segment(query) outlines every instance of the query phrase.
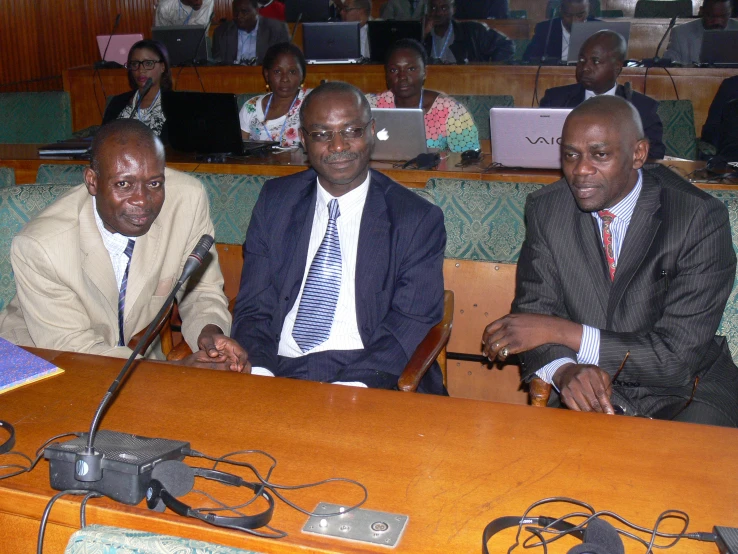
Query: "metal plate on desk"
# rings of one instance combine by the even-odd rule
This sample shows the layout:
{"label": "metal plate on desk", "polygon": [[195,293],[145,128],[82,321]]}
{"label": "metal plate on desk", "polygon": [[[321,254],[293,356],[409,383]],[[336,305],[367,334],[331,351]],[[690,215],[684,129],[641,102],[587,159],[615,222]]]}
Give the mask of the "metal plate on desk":
{"label": "metal plate on desk", "polygon": [[[358,509],[336,516],[321,517],[320,515],[310,517],[303,528],[303,532],[312,534],[328,536],[354,541],[370,543],[393,548],[397,546],[409,519],[408,516],[364,509]],[[339,512],[346,508],[340,505],[325,503],[320,503],[313,512],[317,514],[326,514]]]}

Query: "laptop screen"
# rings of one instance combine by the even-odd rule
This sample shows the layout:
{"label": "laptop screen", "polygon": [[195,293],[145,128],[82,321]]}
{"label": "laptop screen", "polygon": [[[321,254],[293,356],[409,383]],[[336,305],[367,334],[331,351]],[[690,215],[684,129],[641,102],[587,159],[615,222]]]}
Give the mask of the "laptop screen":
{"label": "laptop screen", "polygon": [[588,21],[584,22],[573,22],[570,39],[567,63],[577,63],[579,56],[579,52],[584,42],[595,33],[602,30],[610,30],[618,33],[623,36],[627,44],[629,40],[631,23],[629,22],[603,21]]}
{"label": "laptop screen", "polygon": [[359,22],[329,22],[327,23],[303,23],[303,46],[305,59],[309,61],[344,60],[354,60],[361,57]]}
{"label": "laptop screen", "polygon": [[207,30],[206,26],[185,26],[152,27],[152,39],[161,42],[168,50],[171,66],[177,66],[190,64],[194,62],[205,62],[208,58],[208,53],[207,49],[208,41],[206,40]]}

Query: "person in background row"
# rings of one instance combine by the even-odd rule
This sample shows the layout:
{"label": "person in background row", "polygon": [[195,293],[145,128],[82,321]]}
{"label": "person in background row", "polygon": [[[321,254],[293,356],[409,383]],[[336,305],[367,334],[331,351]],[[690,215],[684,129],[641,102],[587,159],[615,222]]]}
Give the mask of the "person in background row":
{"label": "person in background row", "polygon": [[240,122],[243,138],[249,140],[279,141],[281,147],[291,147],[299,144],[299,114],[303,101],[310,91],[302,86],[306,75],[306,61],[301,50],[289,42],[285,42],[270,47],[265,56],[262,69],[267,88],[270,93],[252,98],[245,103],[240,112]]}
{"label": "person in background row", "polygon": [[213,39],[213,56],[225,64],[261,65],[268,48],[275,44],[291,40],[286,23],[258,15],[258,0],[232,0],[233,21],[221,23],[215,31]]}
{"label": "person in background row", "polygon": [[702,140],[711,144],[719,149],[721,124],[724,119],[725,111],[727,104],[732,101],[738,99],[738,75],[724,79],[719,88],[710,106],[707,119],[702,129]]}
{"label": "person in background row", "polygon": [[613,31],[603,30],[594,34],[585,41],[580,50],[579,58],[576,68],[576,84],[547,89],[539,107],[562,108],[573,108],[592,97],[602,95],[620,96],[631,102],[639,112],[646,135],[650,141],[649,158],[662,159],[667,149],[662,141],[663,135],[663,125],[657,112],[658,102],[625,86],[617,84],[617,79],[621,72],[626,56],[627,44],[623,36]]}
{"label": "person in background row", "polygon": [[209,26],[213,15],[214,5],[214,0],[157,0],[154,22],[154,26],[173,26],[188,25]]}
{"label": "person in background row", "polygon": [[[130,49],[126,66],[129,84],[132,90],[113,97],[108,104],[103,117],[103,125],[117,119],[136,119],[142,122],[167,144],[166,117],[162,107],[162,95],[168,94],[172,86],[172,81],[168,54],[163,44],[152,40],[144,40],[136,43]],[[141,99],[141,95],[148,79],[152,79],[152,84],[147,94]]]}
{"label": "person in background row", "polygon": [[372,108],[422,108],[425,113],[425,126],[428,148],[458,152],[480,149],[478,131],[471,115],[463,105],[448,95],[435,91],[424,89],[427,57],[424,49],[420,43],[411,39],[403,39],[396,42],[390,50],[385,64],[386,82],[389,89],[383,93],[366,95]]}
{"label": "person in background row", "polygon": [[562,0],[560,7],[560,16],[537,24],[534,31],[534,35],[523,56],[523,61],[529,61],[546,57],[553,60],[568,60],[570,35],[573,22],[598,21],[589,15],[590,5],[589,0]]}
{"label": "person in background row", "polygon": [[509,16],[509,5],[508,0],[456,0],[456,19],[507,19]]}
{"label": "person in background row", "polygon": [[360,33],[361,55],[363,58],[370,59],[370,54],[367,23],[371,18],[372,4],[371,0],[342,0],[339,10],[340,19],[344,22],[358,22],[360,25]]}
{"label": "person in background row", "polygon": [[463,64],[471,62],[507,62],[512,60],[515,47],[513,42],[503,34],[481,23],[473,21],[458,21],[454,20],[455,8],[455,0],[429,0],[429,13],[425,23],[424,36],[424,45],[429,58],[435,63]]}
{"label": "person in background row", "polygon": [[700,12],[700,18],[696,20],[677,25],[671,32],[669,43],[664,57],[686,66],[695,63],[699,63],[703,36],[706,30],[720,31],[725,30],[738,31],[738,22],[730,19],[732,7],[732,0],[704,0]]}
{"label": "person in background row", "polygon": [[382,19],[403,20],[421,20],[426,12],[427,0],[388,0],[381,9],[380,15]]}
{"label": "person in background row", "polygon": [[285,21],[286,17],[285,12],[285,7],[284,3],[278,0],[260,0],[259,3],[260,7],[258,12],[261,16],[281,21]]}

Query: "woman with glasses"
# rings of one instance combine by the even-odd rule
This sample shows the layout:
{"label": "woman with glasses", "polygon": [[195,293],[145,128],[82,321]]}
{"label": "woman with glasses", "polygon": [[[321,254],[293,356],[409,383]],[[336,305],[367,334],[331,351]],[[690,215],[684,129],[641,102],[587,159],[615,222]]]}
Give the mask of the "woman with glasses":
{"label": "woman with glasses", "polygon": [[310,91],[303,86],[306,72],[306,63],[302,50],[290,43],[284,42],[273,45],[267,50],[263,62],[262,69],[268,93],[249,99],[240,110],[240,122],[243,138],[247,140],[277,141],[281,147],[291,147],[299,145],[299,130],[300,126],[299,115],[301,105]]}
{"label": "woman with glasses", "polygon": [[417,41],[410,39],[403,39],[396,42],[390,50],[385,65],[386,80],[389,90],[382,93],[366,95],[372,108],[420,108],[424,111],[426,137],[428,148],[458,152],[480,149],[478,131],[471,115],[464,106],[453,98],[443,93],[422,88],[426,77],[427,55],[422,45]]}
{"label": "woman with glasses", "polygon": [[[172,82],[168,54],[163,44],[152,40],[143,40],[134,44],[129,52],[128,61],[126,65],[131,91],[113,97],[106,108],[103,120],[103,124],[115,119],[130,118],[137,119],[147,125],[156,135],[161,136],[165,141],[165,129],[166,117],[162,108],[161,96],[171,90]],[[141,99],[148,79],[152,81],[151,87]]]}

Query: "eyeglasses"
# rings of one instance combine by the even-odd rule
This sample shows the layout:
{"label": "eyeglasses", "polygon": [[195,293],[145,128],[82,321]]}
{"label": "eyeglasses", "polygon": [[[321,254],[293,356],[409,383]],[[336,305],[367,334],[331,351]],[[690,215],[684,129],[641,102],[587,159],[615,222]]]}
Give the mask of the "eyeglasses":
{"label": "eyeglasses", "polygon": [[366,128],[374,121],[372,118],[367,124],[362,127],[350,127],[337,131],[330,130],[316,131],[309,131],[303,127],[303,132],[315,142],[328,142],[332,141],[337,133],[340,133],[343,138],[348,140],[363,138]]}
{"label": "eyeglasses", "polygon": [[135,71],[139,69],[142,65],[144,69],[149,70],[153,69],[157,63],[162,63],[164,60],[143,60],[141,61],[135,60],[126,64],[126,68]]}

